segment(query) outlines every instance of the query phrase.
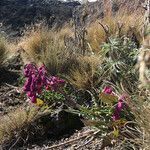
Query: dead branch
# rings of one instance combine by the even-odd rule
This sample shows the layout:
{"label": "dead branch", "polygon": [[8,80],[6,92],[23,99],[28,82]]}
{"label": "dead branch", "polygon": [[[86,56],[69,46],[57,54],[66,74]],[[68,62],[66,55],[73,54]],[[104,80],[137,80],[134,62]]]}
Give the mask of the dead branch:
{"label": "dead branch", "polygon": [[106,35],[106,41],[109,41],[110,31],[109,26],[107,25],[102,24],[104,23],[99,22],[99,23],[103,29]]}
{"label": "dead branch", "polygon": [[72,144],[74,142],[79,140],[88,136],[93,135],[94,131],[92,130],[88,131],[90,132],[85,132],[84,135],[81,136],[75,139],[70,140],[66,142],[62,143],[49,147],[46,148],[46,150],[48,150],[60,147],[70,144]]}

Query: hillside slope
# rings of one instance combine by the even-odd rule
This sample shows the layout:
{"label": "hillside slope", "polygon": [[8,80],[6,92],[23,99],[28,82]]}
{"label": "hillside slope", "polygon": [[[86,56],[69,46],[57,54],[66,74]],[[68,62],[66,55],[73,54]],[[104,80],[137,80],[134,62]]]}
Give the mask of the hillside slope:
{"label": "hillside slope", "polygon": [[[55,25],[58,27],[62,27],[63,24],[67,22],[72,18],[74,10],[74,8],[77,8],[75,14],[78,21],[77,20],[78,24],[81,17],[82,17],[85,12],[85,8],[86,9],[87,15],[86,19],[86,23],[90,23],[93,22],[98,19],[102,18],[105,14],[104,9],[108,6],[108,0],[104,5],[104,1],[102,0],[92,3],[89,2],[86,6],[82,5],[78,2],[65,2],[57,0],[0,0],[0,31],[4,31],[7,35],[12,36],[19,36],[20,34],[20,29],[22,29],[26,26],[30,25],[43,20],[50,26],[48,27],[52,27]],[[122,0],[118,1],[114,1],[112,7],[113,12],[115,12],[119,10],[119,8],[124,9],[124,8],[128,8],[129,13],[131,11],[137,10],[141,4],[145,0],[132,0],[134,1],[126,0]],[[79,6],[81,7],[76,7]]]}
{"label": "hillside slope", "polygon": [[56,0],[0,0],[0,17],[1,29],[3,26],[3,31],[5,31],[10,34],[10,30],[14,31],[14,35],[15,34],[19,35],[18,31],[26,25],[29,25],[38,21],[44,20],[50,25],[48,26],[52,26],[57,23],[58,26],[69,20],[72,16],[73,8],[81,4],[78,2],[69,2],[67,3]]}

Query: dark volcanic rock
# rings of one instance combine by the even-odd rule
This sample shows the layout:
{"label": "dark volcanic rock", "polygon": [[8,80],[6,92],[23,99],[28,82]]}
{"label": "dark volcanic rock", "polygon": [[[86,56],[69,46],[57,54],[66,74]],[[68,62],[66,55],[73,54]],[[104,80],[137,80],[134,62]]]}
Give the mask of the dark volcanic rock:
{"label": "dark volcanic rock", "polygon": [[69,2],[67,3],[61,2],[57,0],[0,0],[0,22],[2,25],[4,32],[9,33],[10,31],[14,31],[14,34],[20,35],[18,31],[26,25],[34,24],[35,22],[43,20],[51,26],[52,26],[57,23],[58,26],[69,20],[72,16],[73,8],[81,4],[77,2]]}

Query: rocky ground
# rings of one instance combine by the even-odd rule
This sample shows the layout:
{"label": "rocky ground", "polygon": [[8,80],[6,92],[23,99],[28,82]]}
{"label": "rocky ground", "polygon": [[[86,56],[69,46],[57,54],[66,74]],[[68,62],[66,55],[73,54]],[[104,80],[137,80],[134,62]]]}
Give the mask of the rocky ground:
{"label": "rocky ground", "polygon": [[102,141],[100,139],[96,138],[94,140],[94,137],[92,135],[94,131],[94,130],[88,127],[85,127],[81,130],[76,130],[76,132],[74,134],[70,135],[64,135],[61,140],[55,141],[46,141],[42,146],[38,145],[31,146],[28,150],[46,150],[50,149],[59,150],[90,150],[100,150],[102,145]]}
{"label": "rocky ground", "polygon": [[20,97],[19,89],[19,85],[18,85],[21,72],[21,63],[18,57],[17,55],[16,57],[11,60],[11,62],[7,62],[5,67],[1,68],[0,69],[0,115],[3,115],[8,113],[8,112],[16,107],[21,105],[24,101],[25,100]]}

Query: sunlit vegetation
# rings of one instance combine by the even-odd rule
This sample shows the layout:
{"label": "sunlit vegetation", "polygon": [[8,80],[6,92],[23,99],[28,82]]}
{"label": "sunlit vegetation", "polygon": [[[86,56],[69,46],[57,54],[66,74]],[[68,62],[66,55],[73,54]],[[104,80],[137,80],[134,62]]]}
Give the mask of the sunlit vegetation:
{"label": "sunlit vegetation", "polygon": [[[2,117],[0,121],[0,140],[1,144],[5,144],[9,141],[17,141],[18,138],[23,138],[24,134],[29,130],[28,126],[40,117],[39,113],[47,111],[50,113],[55,111],[60,106],[65,105],[65,110],[81,117],[84,124],[88,126],[92,126],[100,134],[96,135],[105,140],[106,136],[111,142],[106,146],[118,146],[125,149],[150,149],[149,123],[150,119],[150,109],[149,100],[150,102],[149,76],[144,77],[146,73],[149,74],[150,56],[149,52],[143,54],[139,50],[142,45],[143,36],[140,31],[143,25],[143,13],[138,10],[129,11],[125,5],[125,9],[121,9],[115,14],[106,15],[101,19],[97,20],[89,25],[83,23],[80,29],[75,29],[70,25],[58,30],[42,27],[32,30],[27,30],[17,43],[23,62],[23,68],[21,76],[22,84],[19,85],[22,90],[21,93],[28,101],[24,109],[20,110],[18,109],[14,112]],[[3,38],[0,38],[0,66],[5,59],[5,55],[8,45]]]}

